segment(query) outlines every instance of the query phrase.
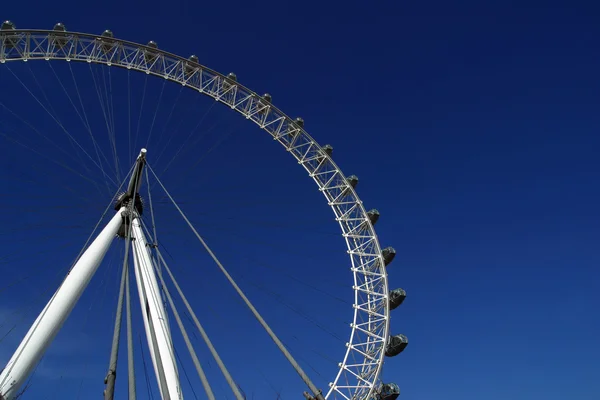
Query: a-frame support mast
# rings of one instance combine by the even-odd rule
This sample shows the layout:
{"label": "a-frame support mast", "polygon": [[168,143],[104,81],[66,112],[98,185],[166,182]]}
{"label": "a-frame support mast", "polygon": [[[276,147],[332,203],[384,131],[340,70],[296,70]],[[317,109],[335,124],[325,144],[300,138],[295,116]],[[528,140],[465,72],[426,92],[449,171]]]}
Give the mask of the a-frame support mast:
{"label": "a-frame support mast", "polygon": [[[122,229],[125,221],[132,221],[132,235],[144,248],[133,247],[135,259],[143,261],[136,267],[136,278],[139,272],[143,277],[142,282],[146,295],[146,302],[142,303],[142,310],[145,311],[148,303],[158,304],[153,310],[151,319],[154,324],[148,337],[158,344],[160,358],[153,354],[156,371],[162,370],[167,380],[161,386],[162,399],[176,400],[181,398],[175,364],[166,359],[169,352],[173,352],[170,334],[163,334],[164,329],[155,321],[164,316],[165,311],[156,284],[156,280],[149,253],[145,247],[146,241],[139,227],[139,214],[135,207],[130,207],[131,201],[135,202],[139,200],[139,188],[146,159],[146,150],[142,149],[136,161],[127,191],[119,197],[115,208],[117,212],[77,261],[55,293],[34,322],[8,363],[0,373],[0,400],[14,400],[30,375],[62,327],[101,263],[113,240]],[[157,361],[162,365],[157,369]]]}
{"label": "a-frame support mast", "polygon": [[95,273],[122,224],[126,207],[121,207],[101,232],[81,256],[35,321],[0,375],[0,400],[13,400],[61,328]]}

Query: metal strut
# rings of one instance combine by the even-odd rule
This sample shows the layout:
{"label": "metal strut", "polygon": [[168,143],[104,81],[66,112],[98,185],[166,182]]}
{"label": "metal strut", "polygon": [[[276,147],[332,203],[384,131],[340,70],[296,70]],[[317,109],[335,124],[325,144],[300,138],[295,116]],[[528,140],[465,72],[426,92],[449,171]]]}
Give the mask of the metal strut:
{"label": "metal strut", "polygon": [[18,395],[20,389],[34,369],[62,327],[100,265],[114,238],[122,227],[127,208],[123,206],[119,206],[116,213],[85,251],[79,257],[59,287],[32,325],[15,352],[0,373],[0,400],[14,400]]}
{"label": "metal strut", "polygon": [[126,306],[126,319],[127,323],[126,327],[127,335],[127,344],[128,366],[128,377],[129,395],[128,400],[136,400],[136,387],[134,363],[133,342],[132,328],[131,311],[130,286],[129,281],[129,268],[127,268],[125,277],[126,279],[125,298]]}
{"label": "metal strut", "polygon": [[[116,313],[112,345],[108,372],[104,381],[106,387],[103,394],[105,400],[114,400],[114,392],[116,377],[119,346],[123,308],[123,303],[127,271],[128,265],[127,261],[129,254],[129,246],[126,245],[121,279],[118,299]],[[129,242],[129,233],[127,236],[127,242]]]}
{"label": "metal strut", "polygon": [[[158,382],[162,400],[175,400],[182,399],[181,391],[170,331],[168,324],[166,310],[161,300],[152,258],[149,251],[146,238],[141,228],[141,216],[143,212],[144,203],[139,193],[143,178],[143,171],[146,164],[146,150],[142,149],[136,161],[127,190],[119,195],[114,208],[126,207],[128,211],[124,225],[118,235],[128,240],[128,251],[130,246],[133,253],[133,263],[135,275],[149,349]],[[105,392],[105,400],[113,400],[122,313],[122,302],[123,290],[128,275],[127,268],[124,267],[118,309],[118,314],[115,321],[115,327],[109,372],[107,376],[107,388]],[[128,355],[129,361],[130,395],[135,392],[135,384],[131,380],[133,373],[133,366],[130,348]],[[131,335],[128,331],[128,343]]]}
{"label": "metal strut", "polygon": [[171,296],[165,284],[164,279],[161,274],[158,274],[161,285],[167,298],[176,321],[181,332],[188,350],[193,361],[202,384],[209,400],[216,400],[215,396],[209,383],[205,373],[201,365],[185,328]]}
{"label": "metal strut", "polygon": [[141,149],[140,153],[136,160],[130,180],[127,191],[119,196],[116,201],[115,208],[119,208],[126,207],[125,223],[121,233],[122,233],[126,241],[121,280],[120,285],[114,328],[111,352],[108,371],[104,381],[106,387],[103,394],[105,400],[113,400],[116,378],[118,357],[123,309],[123,303],[128,266],[128,262],[131,238],[131,217],[136,206],[136,200],[141,202],[139,195],[139,189],[141,184],[143,167],[146,163],[146,149]]}
{"label": "metal strut", "polygon": [[61,328],[99,266],[122,222],[122,212],[126,211],[124,208],[115,214],[107,225],[82,255],[67,276],[60,287],[37,318],[0,375],[0,400],[13,400]]}
{"label": "metal strut", "polygon": [[179,400],[183,398],[180,388],[175,356],[170,333],[165,316],[166,311],[161,300],[159,288],[151,257],[148,249],[146,238],[141,227],[141,222],[137,215],[132,222],[132,237],[136,239],[132,243],[134,254],[134,267],[144,322],[150,353],[159,385],[162,400]]}
{"label": "metal strut", "polygon": [[126,238],[126,233],[130,231],[131,221],[133,217],[133,213],[143,214],[144,208],[144,201],[139,192],[143,178],[143,170],[146,163],[146,149],[141,149],[140,153],[132,169],[132,172],[128,187],[125,192],[119,193],[114,208],[118,209],[122,207],[126,207],[131,211],[117,235],[122,238]]}

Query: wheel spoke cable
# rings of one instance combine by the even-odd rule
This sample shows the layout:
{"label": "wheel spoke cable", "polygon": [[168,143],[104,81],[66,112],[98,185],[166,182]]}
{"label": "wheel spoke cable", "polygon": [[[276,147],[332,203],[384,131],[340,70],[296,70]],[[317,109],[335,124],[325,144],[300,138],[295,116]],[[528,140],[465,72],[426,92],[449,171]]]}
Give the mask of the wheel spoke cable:
{"label": "wheel spoke cable", "polygon": [[[215,360],[235,396],[237,400],[245,400],[236,383],[227,369],[209,337],[199,320],[197,316],[183,292],[166,262],[160,251],[157,248],[157,253],[159,261],[164,269],[168,274],[184,304],[188,312],[201,335],[211,354]],[[158,274],[160,279],[165,293],[171,304],[172,304],[171,297],[166,287],[162,274]],[[180,318],[177,315],[176,318]]]}
{"label": "wheel spoke cable", "polygon": [[[32,68],[30,64],[28,64],[27,67],[30,74],[46,102],[47,105],[51,113],[54,117],[59,123],[59,125],[63,125],[58,114],[54,108],[44,89],[37,78],[35,73]],[[84,168],[87,173],[91,173],[91,170],[83,159],[80,152],[77,149],[73,141],[70,141],[70,143],[74,153],[77,157],[81,166]],[[97,183],[94,181],[94,185],[98,190],[101,196],[102,193]]]}
{"label": "wheel spoke cable", "polygon": [[[111,124],[109,112],[109,106],[108,93],[106,96],[106,102],[103,95],[104,94],[100,86],[100,78],[97,80],[92,67],[89,63],[89,68],[90,72],[96,91],[102,114],[104,118],[108,137],[111,148],[113,155],[115,173],[118,180],[120,175],[118,161],[115,138],[111,128]],[[106,89],[106,83],[104,84]]]}
{"label": "wheel spoke cable", "polygon": [[161,266],[166,269],[173,283],[185,305],[204,341],[232,390],[237,400],[245,400],[244,396],[240,393],[239,389],[215,348],[188,301],[158,248],[158,242],[149,180],[148,167],[145,171],[148,190],[148,194],[153,233],[151,234],[145,223],[141,220],[142,226],[148,236],[153,237],[155,254],[157,258],[156,263],[157,274],[161,282],[162,293],[166,296],[174,314],[187,346],[193,359],[201,379],[204,374],[195,354],[186,332],[164,280]]}
{"label": "wheel spoke cable", "polygon": [[[36,101],[48,114],[57,124],[63,131],[81,150],[92,162],[94,165],[100,169],[102,169],[90,155],[82,146],[73,136],[48,109],[43,104],[38,98],[23,82],[10,68],[6,67],[9,71],[25,89]],[[112,183],[116,185],[115,181],[109,178]]]}
{"label": "wheel spoke cable", "polygon": [[147,85],[148,75],[146,75],[145,78],[143,92],[141,102],[140,109],[138,117],[137,127],[134,139],[133,146],[135,148],[137,147],[137,143],[139,134],[143,112],[145,102]]}
{"label": "wheel spoke cable", "polygon": [[148,147],[149,146],[152,135],[152,134],[156,120],[157,115],[160,108],[161,102],[163,95],[165,86],[167,82],[168,81],[164,80],[163,83],[159,97],[158,101],[157,102],[154,114],[149,131],[148,138],[147,137],[146,147]]}
{"label": "wheel spoke cable", "polygon": [[314,397],[318,400],[326,400],[319,389],[318,389],[284,345],[247,297],[204,240],[175,201],[149,164],[147,167],[169,199],[193,232],[197,238],[235,290],[270,337],[307,386],[313,393]]}
{"label": "wheel spoke cable", "polygon": [[[85,109],[76,83],[74,80],[76,89],[78,94],[83,113],[85,116],[85,118],[76,106],[74,101],[56,72],[51,63],[48,63],[50,68],[57,81],[63,90],[69,101],[76,113],[79,117],[83,125],[86,129],[90,135],[101,170],[104,177],[108,176],[103,167],[102,162],[100,158],[99,147],[92,133],[87,116],[85,113]],[[106,186],[110,193],[110,188],[108,183],[105,178]]]}
{"label": "wheel spoke cable", "polygon": [[182,335],[189,353],[193,361],[203,386],[209,399],[212,400],[216,400],[214,394],[203,369],[192,345],[186,330],[168,289],[165,284],[162,274],[157,274],[160,280],[163,291],[165,294]]}
{"label": "wheel spoke cable", "polygon": [[[95,148],[96,154],[99,160],[99,163],[102,169],[103,176],[106,178],[109,178],[109,176],[105,170],[104,170],[102,161],[99,159],[101,154],[108,167],[110,167],[110,162],[105,154],[96,140],[91,128],[88,116],[83,101],[75,75],[71,66],[69,63],[69,68],[70,72],[73,82],[81,107],[83,115],[85,119],[85,125],[89,133]],[[108,181],[107,186],[108,188]]]}

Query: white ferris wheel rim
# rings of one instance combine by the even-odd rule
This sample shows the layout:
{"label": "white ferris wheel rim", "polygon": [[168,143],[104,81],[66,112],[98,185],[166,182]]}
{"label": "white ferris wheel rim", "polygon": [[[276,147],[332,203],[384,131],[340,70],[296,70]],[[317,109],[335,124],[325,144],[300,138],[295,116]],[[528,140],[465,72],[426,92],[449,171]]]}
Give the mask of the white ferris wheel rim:
{"label": "white ferris wheel rim", "polygon": [[328,153],[304,130],[303,126],[272,105],[270,101],[238,83],[236,78],[221,74],[199,63],[156,48],[115,38],[92,34],[65,31],[16,29],[12,30],[0,30],[0,65],[10,61],[49,60],[77,61],[120,67],[157,76],[190,88],[221,102],[251,120],[286,148],[307,171],[326,198],[338,221],[350,255],[354,280],[354,315],[346,351],[335,378],[329,385],[325,398],[335,398],[339,395],[348,400],[370,398],[377,388],[384,360],[389,328],[390,314],[386,268],[378,238],[366,210],[352,185]]}

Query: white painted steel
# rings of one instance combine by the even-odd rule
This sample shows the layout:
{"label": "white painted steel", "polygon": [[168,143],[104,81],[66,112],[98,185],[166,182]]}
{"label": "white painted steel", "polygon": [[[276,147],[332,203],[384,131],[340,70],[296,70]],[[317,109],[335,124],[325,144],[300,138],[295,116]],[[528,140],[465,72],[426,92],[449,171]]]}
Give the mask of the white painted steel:
{"label": "white painted steel", "polygon": [[123,206],[113,217],[72,268],[60,287],[55,293],[33,324],[21,343],[0,375],[0,399],[13,400],[61,328],[101,263],[112,241],[122,224],[122,213],[126,210]]}
{"label": "white painted steel", "polygon": [[[145,293],[145,297],[140,293],[141,310],[144,316],[147,338],[157,378],[159,377],[159,367],[164,372],[166,387],[163,387],[163,383],[158,379],[162,399],[178,400],[183,398],[180,385],[173,346],[165,310],[157,280],[147,241],[142,229],[140,221],[136,216],[132,223],[132,242],[135,264],[136,281],[138,282],[138,292]],[[158,355],[153,349],[156,342]],[[158,363],[157,355],[160,359],[160,363]]]}
{"label": "white painted steel", "polygon": [[[146,304],[146,297],[144,293],[144,288],[139,265],[138,258],[134,244],[133,239],[131,242],[133,258],[134,272],[135,279],[140,302],[142,306],[142,314],[144,325],[146,337],[151,339],[152,335],[148,319],[148,316],[144,309],[143,305]],[[149,349],[150,356],[153,364],[154,370],[157,371],[156,354],[155,356],[154,346],[149,345]],[[161,385],[159,381],[159,389]],[[149,339],[148,340],[149,344],[151,343]],[[133,238],[133,231],[131,234]],[[162,394],[162,388],[161,391]]]}

